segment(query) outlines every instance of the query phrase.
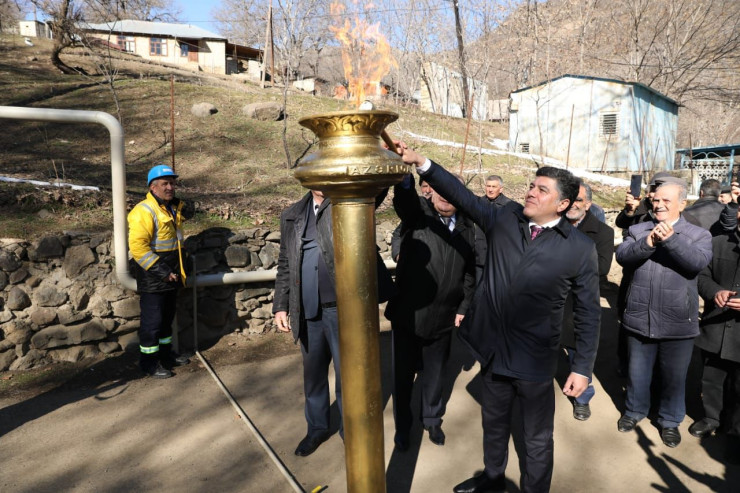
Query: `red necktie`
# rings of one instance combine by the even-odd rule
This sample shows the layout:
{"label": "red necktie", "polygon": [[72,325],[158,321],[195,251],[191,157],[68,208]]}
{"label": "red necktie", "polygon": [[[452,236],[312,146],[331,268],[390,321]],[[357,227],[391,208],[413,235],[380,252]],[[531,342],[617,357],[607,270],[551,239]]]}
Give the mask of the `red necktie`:
{"label": "red necktie", "polygon": [[530,227],[531,231],[531,240],[534,240],[544,229],[543,227],[535,225],[531,225]]}

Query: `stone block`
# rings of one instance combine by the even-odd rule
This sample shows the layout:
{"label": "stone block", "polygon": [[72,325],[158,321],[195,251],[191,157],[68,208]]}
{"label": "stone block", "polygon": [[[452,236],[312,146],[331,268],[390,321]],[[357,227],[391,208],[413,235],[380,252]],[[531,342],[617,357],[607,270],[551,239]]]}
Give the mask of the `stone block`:
{"label": "stone block", "polygon": [[13,371],[30,369],[36,366],[40,366],[49,362],[45,357],[45,351],[35,349],[31,349],[24,356],[17,359],[10,365],[9,370]]}
{"label": "stone block", "polygon": [[0,270],[7,272],[12,272],[16,270],[21,267],[22,263],[15,253],[13,252],[0,251]]}
{"label": "stone block", "polygon": [[139,347],[139,340],[138,335],[135,331],[130,333],[124,334],[118,337],[118,343],[122,349],[127,352],[138,353],[140,352]]}
{"label": "stone block", "polygon": [[31,300],[26,291],[15,285],[10,291],[6,302],[6,306],[11,310],[23,310],[31,305]]}
{"label": "stone block", "polygon": [[244,267],[249,265],[250,258],[250,253],[247,247],[240,245],[231,245],[226,248],[224,255],[225,255],[226,260],[228,267]]}
{"label": "stone block", "polygon": [[57,309],[57,313],[58,323],[62,325],[72,325],[87,319],[89,318],[89,314],[83,311],[75,311],[70,305],[66,304]]}
{"label": "stone block", "polygon": [[91,296],[90,301],[88,304],[88,309],[93,316],[102,318],[110,316],[112,313],[111,307],[109,302],[102,298],[99,294],[96,293]]}
{"label": "stone block", "polygon": [[273,231],[275,232],[271,232],[265,237],[265,241],[270,242],[274,242],[279,243],[281,239],[281,233],[278,231]]}
{"label": "stone block", "polygon": [[33,261],[38,261],[51,258],[62,257],[64,254],[64,246],[61,237],[55,236],[46,236],[41,239],[35,247],[28,250],[29,259]]}
{"label": "stone block", "polygon": [[249,299],[256,298],[267,295],[272,291],[268,288],[247,288],[237,292],[235,296],[235,301],[245,301]]}
{"label": "stone block", "polygon": [[131,292],[125,290],[116,284],[111,284],[105,286],[96,292],[105,300],[111,302],[118,301],[131,296]]}
{"label": "stone block", "polygon": [[111,303],[114,317],[129,319],[138,318],[140,315],[139,297],[132,297]]}
{"label": "stone block", "polygon": [[51,324],[57,320],[57,312],[54,308],[46,307],[42,307],[31,310],[30,317],[31,321],[40,327],[43,327]]}
{"label": "stone block", "polygon": [[7,286],[9,282],[9,278],[7,274],[3,271],[0,271],[0,291],[1,291]]}
{"label": "stone block", "polygon": [[262,248],[259,254],[259,257],[262,263],[262,265],[265,269],[269,269],[276,265],[278,260],[279,252],[279,245],[275,243],[270,242],[265,244]]}
{"label": "stone block", "polygon": [[191,109],[191,113],[195,116],[201,118],[208,117],[218,112],[218,109],[213,104],[205,102],[201,102],[192,105]]}
{"label": "stone block", "polygon": [[68,278],[75,278],[89,265],[95,262],[96,258],[92,250],[86,245],[76,245],[68,248],[65,253],[63,264],[64,271],[65,271]]}
{"label": "stone block", "polygon": [[283,117],[283,109],[278,103],[272,102],[267,102],[263,103],[253,103],[245,105],[242,109],[242,113],[249,118],[264,121],[280,121]]}
{"label": "stone block", "polygon": [[19,268],[10,274],[9,278],[10,284],[18,284],[22,282],[29,276],[29,271],[24,268]]}
{"label": "stone block", "polygon": [[140,322],[139,318],[134,320],[128,321],[124,323],[117,327],[114,331],[115,334],[119,335],[127,334],[132,332],[136,332],[140,327]]}
{"label": "stone block", "polygon": [[4,371],[8,370],[12,363],[17,359],[17,355],[16,355],[14,350],[7,350],[9,351],[4,351],[0,353],[0,371]]}
{"label": "stone block", "polygon": [[47,286],[42,286],[35,290],[34,295],[35,301],[38,306],[47,307],[56,307],[65,303],[68,299],[66,292],[58,290],[52,286],[46,285]]}
{"label": "stone block", "polygon": [[101,319],[94,319],[90,321],[82,324],[70,326],[55,325],[41,330],[34,335],[31,339],[32,346],[37,349],[46,349],[77,344],[84,342],[97,341],[105,339],[107,335],[104,325]]}
{"label": "stone block", "polygon": [[93,358],[99,355],[100,352],[96,346],[84,345],[82,346],[75,346],[67,348],[52,350],[47,352],[47,358],[56,362],[72,362],[72,363],[80,361],[84,359]]}
{"label": "stone block", "polygon": [[105,341],[107,342],[102,342],[98,344],[99,351],[105,354],[110,354],[120,350],[121,347],[118,342]]}

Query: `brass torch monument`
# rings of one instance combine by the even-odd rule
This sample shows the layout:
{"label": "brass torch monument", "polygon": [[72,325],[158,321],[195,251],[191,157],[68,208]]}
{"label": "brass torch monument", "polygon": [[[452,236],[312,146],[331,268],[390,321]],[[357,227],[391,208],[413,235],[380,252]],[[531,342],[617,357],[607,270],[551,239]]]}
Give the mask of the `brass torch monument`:
{"label": "brass torch monument", "polygon": [[300,161],[294,176],[307,188],[322,191],[331,199],[340,353],[347,484],[349,493],[385,493],[385,472],[379,339],[379,321],[377,296],[376,248],[374,210],[375,198],[383,189],[399,182],[410,169],[397,154],[382,147],[379,139],[386,126],[398,118],[397,114],[385,111],[345,111],[302,118],[299,123],[313,131],[319,139],[318,150]]}

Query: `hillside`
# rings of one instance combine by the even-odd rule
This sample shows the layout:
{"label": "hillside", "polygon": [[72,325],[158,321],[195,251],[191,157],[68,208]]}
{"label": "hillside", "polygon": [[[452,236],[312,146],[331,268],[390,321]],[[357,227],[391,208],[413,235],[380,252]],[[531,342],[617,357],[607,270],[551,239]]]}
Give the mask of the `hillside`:
{"label": "hillside", "polygon": [[[191,233],[212,226],[247,227],[259,224],[277,225],[280,211],[305,193],[287,165],[281,137],[283,122],[263,122],[245,118],[240,111],[245,104],[264,101],[282,101],[282,91],[234,81],[226,77],[209,76],[155,65],[127,56],[113,61],[117,71],[116,87],[126,138],[127,185],[132,203],[144,194],[146,172],[153,163],[170,162],[170,75],[174,75],[176,168],[181,177],[180,196],[195,200],[199,213],[189,227]],[[111,229],[109,186],[110,180],[108,133],[99,126],[3,121],[0,136],[0,175],[99,186],[101,193],[50,189],[0,183],[0,205],[3,209],[2,236],[32,237],[40,232],[76,229]],[[102,84],[92,56],[79,50],[63,55],[66,62],[90,75],[60,75],[48,61],[48,47],[43,40],[28,48],[19,37],[2,36],[0,44],[0,104],[116,112],[111,90]],[[408,132],[448,141],[463,142],[466,121],[421,112],[414,108],[391,107],[401,118],[387,129],[392,136],[402,137]],[[346,108],[343,101],[290,92],[287,108],[287,139],[293,161],[308,149],[314,136],[297,124],[298,117]],[[466,169],[479,170],[483,176],[496,172],[505,178],[508,196],[521,198],[533,164],[508,156],[479,156],[469,151],[466,157]],[[458,170],[462,150],[406,139],[424,153]],[[502,124],[475,123],[471,128],[470,144],[490,147],[489,138],[506,138],[507,128]],[[206,101],[218,107],[218,113],[202,119],[190,114],[192,104]],[[619,202],[622,192],[596,187],[597,198],[608,206]],[[472,188],[482,194],[482,177],[469,174]],[[380,212],[390,217],[388,200]]]}

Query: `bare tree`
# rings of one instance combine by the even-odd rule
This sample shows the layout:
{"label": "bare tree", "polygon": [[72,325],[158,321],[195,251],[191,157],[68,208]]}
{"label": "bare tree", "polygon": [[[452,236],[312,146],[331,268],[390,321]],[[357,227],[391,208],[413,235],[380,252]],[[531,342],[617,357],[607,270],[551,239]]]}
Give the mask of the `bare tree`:
{"label": "bare tree", "polygon": [[53,34],[53,45],[51,55],[51,63],[63,73],[68,74],[76,73],[74,69],[63,62],[60,57],[61,51],[72,45],[77,36],[77,25],[83,18],[82,11],[80,5],[72,0],[31,0],[32,5],[45,14],[49,19],[47,23],[50,27]]}
{"label": "bare tree", "polygon": [[20,0],[0,0],[0,31],[2,31],[9,26],[16,24],[19,20],[23,18],[24,11],[22,3]]}
{"label": "bare tree", "polygon": [[105,22],[125,19],[132,20],[167,22],[175,22],[181,14],[181,9],[175,6],[172,0],[84,0],[84,11],[86,19],[91,22]]}

